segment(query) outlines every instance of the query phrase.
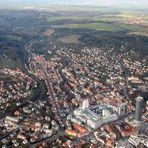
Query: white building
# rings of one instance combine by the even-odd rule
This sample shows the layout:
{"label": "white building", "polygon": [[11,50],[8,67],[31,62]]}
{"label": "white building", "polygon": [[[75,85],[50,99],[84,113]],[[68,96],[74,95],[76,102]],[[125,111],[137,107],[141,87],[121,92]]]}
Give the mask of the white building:
{"label": "white building", "polygon": [[70,121],[75,121],[76,123],[78,119],[79,123],[80,121],[84,124],[86,124],[86,125],[91,127],[91,128],[95,129],[103,125],[104,124],[117,120],[118,118],[117,114],[114,114],[110,112],[109,108],[108,108],[104,106],[95,106],[90,108],[89,105],[89,104],[88,100],[84,100],[83,103],[82,107],[80,107],[74,111],[74,116],[72,120]]}
{"label": "white building", "polygon": [[5,122],[10,123],[18,123],[19,122],[19,118],[15,117],[6,116]]}
{"label": "white building", "polygon": [[85,101],[84,99],[82,106],[83,110],[87,109],[88,107],[89,109],[89,102],[87,98]]}
{"label": "white building", "polygon": [[118,118],[117,114],[111,114],[109,110],[105,109],[103,109],[102,112],[103,119],[103,123],[106,124],[106,123],[114,121],[118,119]]}

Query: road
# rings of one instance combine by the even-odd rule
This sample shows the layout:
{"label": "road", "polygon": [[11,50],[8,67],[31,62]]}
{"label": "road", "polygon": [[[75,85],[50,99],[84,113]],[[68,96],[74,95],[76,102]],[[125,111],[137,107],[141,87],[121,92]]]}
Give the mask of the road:
{"label": "road", "polygon": [[[41,64],[42,73],[43,71],[45,78],[45,83],[47,87],[48,93],[50,94],[52,101],[52,106],[55,110],[56,108],[56,118],[60,121],[58,122],[63,122],[60,116],[60,115],[57,104],[55,98],[53,89],[52,84],[49,79],[48,74],[48,72],[43,62]],[[28,54],[28,64],[27,64],[28,66],[30,62],[31,64],[32,57],[33,45],[38,41],[32,40],[30,41],[28,46],[25,46],[25,48]]]}
{"label": "road", "polygon": [[62,121],[60,115],[57,104],[55,98],[53,88],[51,83],[50,82],[49,78],[48,77],[48,73],[44,65],[44,63],[42,63],[41,66],[43,72],[45,76],[45,82],[47,86],[48,92],[50,94],[52,101],[52,107],[56,109],[56,116],[58,117],[55,117],[61,120],[59,121]]}
{"label": "road", "polygon": [[128,91],[128,73],[127,69],[124,64],[123,60],[120,59],[121,64],[120,62],[122,69],[123,67],[124,75],[125,83],[124,90],[124,94],[127,100],[129,100]]}

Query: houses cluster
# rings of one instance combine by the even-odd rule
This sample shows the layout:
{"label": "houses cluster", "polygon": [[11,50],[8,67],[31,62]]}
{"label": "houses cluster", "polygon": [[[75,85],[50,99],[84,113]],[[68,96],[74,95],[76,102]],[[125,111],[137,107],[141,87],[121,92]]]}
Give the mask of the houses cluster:
{"label": "houses cluster", "polygon": [[[20,108],[17,108],[15,112],[13,112],[8,116],[7,116],[0,120],[0,146],[2,147],[6,147],[11,144],[14,147],[25,147],[36,146],[36,144],[42,144],[45,140],[54,141],[58,138],[59,127],[59,123],[55,120],[54,120],[52,115],[50,115],[51,113],[50,107],[50,103],[43,101],[34,101],[36,102],[31,102],[27,103],[24,107]],[[49,117],[51,116],[52,118]]]}
{"label": "houses cluster", "polygon": [[24,100],[26,98],[30,96],[32,92],[32,88],[34,88],[36,84],[36,82],[30,77],[22,72],[21,70],[17,69],[1,69],[0,72],[1,77],[0,84],[0,111],[2,112],[7,109],[14,108],[15,106],[19,106]]}

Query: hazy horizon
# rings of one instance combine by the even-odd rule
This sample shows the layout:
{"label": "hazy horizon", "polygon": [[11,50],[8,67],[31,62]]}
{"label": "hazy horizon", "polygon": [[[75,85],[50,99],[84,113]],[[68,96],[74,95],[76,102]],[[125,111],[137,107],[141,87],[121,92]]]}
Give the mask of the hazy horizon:
{"label": "hazy horizon", "polygon": [[[0,0],[0,3],[1,7],[6,7],[8,6],[11,7],[11,4],[13,6],[17,5],[15,6],[24,5],[25,7],[28,6],[35,6],[39,4],[42,6],[45,5],[56,5],[54,4],[61,5],[76,5],[85,6],[89,5],[94,6],[126,6],[128,5],[133,6],[137,6],[141,7],[142,6],[146,6],[144,7],[148,6],[148,0],[118,0],[90,0],[92,1],[88,0],[69,0],[71,1],[67,0],[53,0],[55,1],[51,0]],[[9,5],[10,3],[10,6]]]}

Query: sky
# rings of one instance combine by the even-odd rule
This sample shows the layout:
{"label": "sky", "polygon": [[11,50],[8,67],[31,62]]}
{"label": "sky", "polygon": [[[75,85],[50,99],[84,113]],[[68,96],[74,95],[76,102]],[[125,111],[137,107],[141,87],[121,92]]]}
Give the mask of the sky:
{"label": "sky", "polygon": [[56,4],[57,3],[62,3],[69,4],[84,5],[115,5],[128,3],[139,4],[144,3],[148,3],[148,0],[54,0]]}
{"label": "sky", "polygon": [[8,5],[13,3],[14,4],[26,4],[24,5],[36,4],[40,3],[41,4],[57,4],[61,5],[59,4],[68,5],[86,5],[103,6],[112,6],[121,5],[125,5],[125,6],[129,4],[130,5],[138,5],[136,6],[144,5],[148,5],[148,0],[0,0],[0,5]]}

